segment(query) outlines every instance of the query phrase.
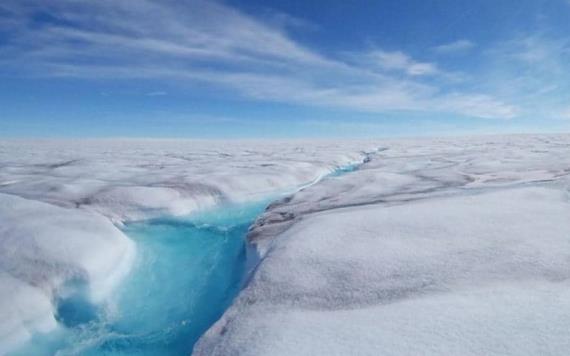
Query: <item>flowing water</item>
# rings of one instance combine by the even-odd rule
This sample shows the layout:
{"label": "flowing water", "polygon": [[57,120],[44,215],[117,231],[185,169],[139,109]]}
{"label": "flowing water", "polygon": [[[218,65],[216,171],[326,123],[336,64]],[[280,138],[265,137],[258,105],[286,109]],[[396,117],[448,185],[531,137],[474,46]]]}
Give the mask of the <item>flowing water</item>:
{"label": "flowing water", "polygon": [[223,313],[240,290],[246,266],[246,248],[245,237],[248,227],[266,206],[267,201],[255,204],[224,207],[183,219],[164,218],[129,224],[123,231],[137,244],[137,258],[133,270],[121,285],[110,303],[103,306],[94,306],[88,302],[86,286],[72,282],[67,287],[71,292],[57,302],[57,318],[64,327],[57,332],[42,336],[38,335],[19,355],[136,355],[189,355],[195,342]]}
{"label": "flowing water", "polygon": [[[79,281],[70,281],[61,293],[60,299],[53,302],[57,307],[57,318],[62,328],[46,335],[37,335],[21,350],[13,355],[82,355],[91,356],[146,355],[150,356],[189,355],[196,341],[224,312],[242,287],[247,269],[245,236],[248,228],[267,205],[269,200],[252,204],[227,206],[185,218],[163,218],[128,224],[123,230],[137,245],[137,256],[135,265],[109,302],[102,305],[94,305],[89,302],[87,285]],[[339,168],[328,176],[335,177],[351,172],[359,168],[358,163]]]}

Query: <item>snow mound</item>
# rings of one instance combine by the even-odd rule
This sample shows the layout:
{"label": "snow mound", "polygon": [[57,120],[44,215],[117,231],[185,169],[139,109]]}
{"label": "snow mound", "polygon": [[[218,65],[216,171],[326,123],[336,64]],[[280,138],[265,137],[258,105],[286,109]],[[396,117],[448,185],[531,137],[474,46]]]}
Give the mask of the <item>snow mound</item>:
{"label": "snow mound", "polygon": [[0,283],[1,287],[0,308],[0,353],[4,353],[27,339],[35,332],[46,332],[57,327],[56,318],[58,297],[69,282],[80,282],[88,285],[88,298],[93,302],[100,302],[105,299],[128,270],[133,260],[135,249],[134,244],[107,219],[99,215],[80,209],[67,209],[10,195],[0,193]]}

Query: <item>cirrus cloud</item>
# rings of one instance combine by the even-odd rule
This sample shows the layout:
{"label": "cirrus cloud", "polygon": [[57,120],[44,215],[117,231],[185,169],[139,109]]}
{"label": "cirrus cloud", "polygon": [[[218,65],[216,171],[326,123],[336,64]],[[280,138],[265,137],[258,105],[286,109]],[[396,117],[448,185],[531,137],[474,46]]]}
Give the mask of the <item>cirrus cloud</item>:
{"label": "cirrus cloud", "polygon": [[[245,98],[379,113],[393,110],[439,112],[485,118],[513,118],[519,110],[513,105],[488,93],[450,88],[440,82],[450,75],[435,63],[419,60],[401,51],[369,50],[353,53],[351,60],[345,60],[339,55],[324,55],[292,39],[284,28],[273,26],[221,3],[202,0],[193,0],[182,2],[141,0],[137,1],[115,0],[84,1],[68,0],[41,1],[37,0],[5,0],[0,6],[0,11],[6,14],[0,22],[0,30],[8,40],[0,49],[1,74],[47,77],[73,77],[88,80],[141,79],[187,83],[201,82],[228,89]],[[439,51],[447,51],[468,47],[466,41],[440,46]]]}

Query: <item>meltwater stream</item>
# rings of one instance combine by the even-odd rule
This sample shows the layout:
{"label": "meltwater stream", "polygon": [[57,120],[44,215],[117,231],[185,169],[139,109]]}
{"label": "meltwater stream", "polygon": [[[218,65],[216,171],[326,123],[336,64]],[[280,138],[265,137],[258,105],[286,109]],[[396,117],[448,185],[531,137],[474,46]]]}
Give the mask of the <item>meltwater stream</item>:
{"label": "meltwater stream", "polygon": [[36,337],[16,355],[154,355],[189,355],[195,342],[223,313],[240,290],[246,266],[246,248],[245,237],[248,227],[267,205],[267,201],[247,205],[227,206],[184,219],[164,218],[128,224],[123,231],[137,244],[137,258],[132,271],[118,289],[108,305],[96,306],[89,304],[80,286],[71,286],[75,292],[58,303],[57,319],[64,327],[56,333]]}
{"label": "meltwater stream", "polygon": [[[72,281],[69,285],[69,293],[55,302],[57,306],[57,318],[61,326],[58,331],[43,335],[35,335],[29,343],[13,355],[57,355],[116,356],[123,355],[160,356],[189,355],[198,339],[224,312],[238,293],[246,276],[246,232],[257,216],[261,214],[270,200],[255,203],[221,207],[185,218],[163,218],[128,224],[123,230],[137,245],[137,254],[135,265],[109,302],[104,305],[93,305],[88,302],[88,287]],[[360,164],[352,164],[335,170],[327,176],[333,178],[358,169]]]}
{"label": "meltwater stream", "polygon": [[263,210],[267,203],[241,205],[198,215],[189,220],[160,219],[129,225],[125,231],[137,244],[139,257],[134,272],[123,288],[123,292],[117,305],[122,312],[121,318],[114,325],[115,332],[122,336],[107,341],[98,346],[92,354],[119,355],[127,354],[146,355],[189,355],[195,342],[224,312],[239,291],[246,266],[246,246],[244,238],[250,224]]}

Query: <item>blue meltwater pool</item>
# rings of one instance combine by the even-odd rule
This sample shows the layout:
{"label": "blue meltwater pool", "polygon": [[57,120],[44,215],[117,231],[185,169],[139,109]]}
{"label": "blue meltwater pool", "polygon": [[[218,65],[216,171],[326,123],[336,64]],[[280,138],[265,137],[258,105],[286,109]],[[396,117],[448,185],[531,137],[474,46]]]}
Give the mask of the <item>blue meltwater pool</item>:
{"label": "blue meltwater pool", "polygon": [[133,268],[116,292],[109,305],[95,306],[88,302],[84,286],[71,284],[69,288],[72,292],[58,302],[58,319],[64,327],[58,332],[42,337],[38,336],[19,354],[28,355],[189,355],[196,341],[225,311],[239,291],[245,275],[246,263],[246,248],[245,237],[248,227],[263,210],[267,202],[248,205],[229,206],[183,219],[164,218],[129,224],[123,230],[137,244],[137,257]]}

